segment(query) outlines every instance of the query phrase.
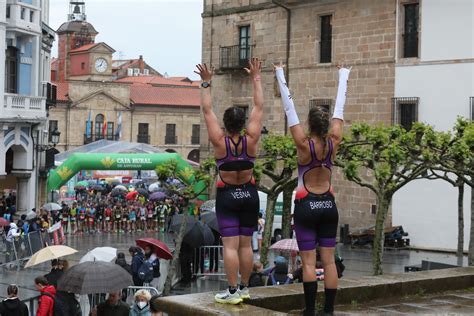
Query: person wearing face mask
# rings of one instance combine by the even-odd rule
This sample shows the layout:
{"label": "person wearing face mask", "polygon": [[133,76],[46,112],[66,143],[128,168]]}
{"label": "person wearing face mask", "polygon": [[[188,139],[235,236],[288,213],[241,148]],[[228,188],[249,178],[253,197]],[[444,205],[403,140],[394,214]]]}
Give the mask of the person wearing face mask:
{"label": "person wearing face mask", "polygon": [[151,294],[148,291],[144,290],[140,290],[135,293],[134,297],[135,301],[130,311],[129,316],[151,316],[150,308],[149,303],[151,298]]}
{"label": "person wearing face mask", "polygon": [[93,311],[92,315],[103,316],[128,316],[130,311],[130,307],[125,303],[121,299],[122,295],[120,291],[119,292],[109,293],[107,300],[97,306],[95,313]]}

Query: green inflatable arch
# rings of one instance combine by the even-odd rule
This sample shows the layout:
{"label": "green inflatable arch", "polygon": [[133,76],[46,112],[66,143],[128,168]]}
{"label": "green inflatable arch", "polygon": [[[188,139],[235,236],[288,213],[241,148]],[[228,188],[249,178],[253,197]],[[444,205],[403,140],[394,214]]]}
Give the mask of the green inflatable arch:
{"label": "green inflatable arch", "polygon": [[204,193],[207,185],[203,182],[195,182],[194,170],[190,164],[183,159],[179,154],[173,153],[145,154],[122,154],[116,153],[106,154],[74,153],[65,162],[55,169],[50,171],[47,184],[48,192],[55,190],[63,185],[77,173],[82,170],[154,170],[159,165],[167,162],[173,160],[177,161],[177,166],[178,176],[183,182],[194,186],[194,191],[198,196],[199,199],[205,200],[206,196]]}

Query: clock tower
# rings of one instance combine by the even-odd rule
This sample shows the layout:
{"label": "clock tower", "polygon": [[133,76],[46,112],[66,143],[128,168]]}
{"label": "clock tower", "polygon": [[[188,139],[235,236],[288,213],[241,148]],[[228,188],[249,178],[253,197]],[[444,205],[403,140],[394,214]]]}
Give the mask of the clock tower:
{"label": "clock tower", "polygon": [[68,21],[62,24],[57,31],[59,39],[58,44],[57,81],[64,82],[70,79],[77,80],[108,81],[112,81],[112,54],[116,51],[105,43],[95,43],[95,39],[98,33],[93,26],[87,21],[87,17],[85,13],[85,0],[79,1],[70,0],[70,5],[69,14],[67,15]]}

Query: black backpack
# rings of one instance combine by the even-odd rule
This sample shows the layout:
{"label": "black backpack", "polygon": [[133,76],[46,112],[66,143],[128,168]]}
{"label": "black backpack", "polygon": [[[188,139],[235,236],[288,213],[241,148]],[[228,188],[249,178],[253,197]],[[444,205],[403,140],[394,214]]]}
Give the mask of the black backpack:
{"label": "black backpack", "polygon": [[154,278],[154,268],[153,263],[149,262],[150,261],[144,260],[142,264],[138,270],[138,275],[139,279],[145,283],[150,283]]}

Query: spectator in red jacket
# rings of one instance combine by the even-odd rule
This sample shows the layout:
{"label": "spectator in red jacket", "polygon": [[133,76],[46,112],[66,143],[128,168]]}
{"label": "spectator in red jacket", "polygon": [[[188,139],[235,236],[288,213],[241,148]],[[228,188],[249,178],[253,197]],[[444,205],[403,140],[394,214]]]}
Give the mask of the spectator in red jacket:
{"label": "spectator in red jacket", "polygon": [[44,276],[42,276],[35,278],[35,286],[41,292],[39,304],[36,316],[53,316],[54,302],[54,298],[56,294],[56,290],[54,286],[50,285],[47,280]]}

